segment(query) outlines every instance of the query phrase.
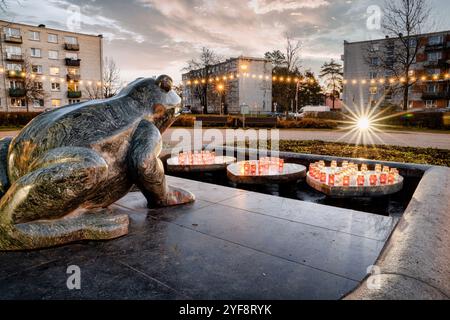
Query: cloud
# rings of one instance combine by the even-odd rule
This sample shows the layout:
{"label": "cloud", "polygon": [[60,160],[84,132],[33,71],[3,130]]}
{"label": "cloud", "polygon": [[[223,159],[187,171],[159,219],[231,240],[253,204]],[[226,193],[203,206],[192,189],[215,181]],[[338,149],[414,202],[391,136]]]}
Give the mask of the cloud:
{"label": "cloud", "polygon": [[280,12],[301,9],[307,8],[312,9],[318,8],[323,6],[327,6],[331,3],[325,0],[301,0],[293,1],[287,0],[289,1],[281,0],[272,1],[262,0],[251,0],[248,5],[249,7],[253,9],[256,14],[266,14],[273,11]]}

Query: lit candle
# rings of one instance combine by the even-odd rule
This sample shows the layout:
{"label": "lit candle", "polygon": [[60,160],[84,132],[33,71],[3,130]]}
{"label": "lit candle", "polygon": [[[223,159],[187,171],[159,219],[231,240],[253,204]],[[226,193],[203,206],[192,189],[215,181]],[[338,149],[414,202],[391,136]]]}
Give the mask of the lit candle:
{"label": "lit candle", "polygon": [[320,174],[320,182],[325,183],[326,181],[327,176],[326,172],[322,171]]}
{"label": "lit candle", "polygon": [[250,171],[250,164],[247,160],[244,164],[244,169],[245,175],[248,175]]}
{"label": "lit candle", "polygon": [[331,160],[331,168],[334,168],[332,169],[337,168],[337,161],[333,160],[332,162]]}
{"label": "lit candle", "polygon": [[343,178],[343,185],[345,186],[349,186],[350,182],[350,177],[347,175],[346,174]]}
{"label": "lit candle", "polygon": [[368,168],[367,164],[362,164],[361,167],[361,172],[366,173],[367,173],[368,169]]}
{"label": "lit candle", "polygon": [[384,184],[383,185],[387,183],[387,174],[385,173],[381,173],[380,176],[380,184]]}
{"label": "lit candle", "polygon": [[251,175],[256,175],[256,171],[257,167],[256,168],[256,163],[251,163]]}
{"label": "lit candle", "polygon": [[375,172],[377,173],[381,173],[381,164],[376,164],[375,168]]}
{"label": "lit candle", "polygon": [[357,179],[357,182],[358,186],[364,186],[365,180],[365,179],[364,175],[359,175]]}
{"label": "lit candle", "polygon": [[395,180],[395,178],[394,174],[390,173],[389,172],[388,179],[388,184],[394,184]]}
{"label": "lit candle", "polygon": [[348,161],[343,161],[342,166],[344,168],[346,168],[348,165]]}
{"label": "lit candle", "polygon": [[376,174],[372,174],[371,176],[370,174],[370,185],[374,186],[375,185],[377,184],[377,176]]}
{"label": "lit candle", "polygon": [[330,174],[328,177],[328,182],[329,186],[334,186],[335,182],[335,176],[334,174]]}

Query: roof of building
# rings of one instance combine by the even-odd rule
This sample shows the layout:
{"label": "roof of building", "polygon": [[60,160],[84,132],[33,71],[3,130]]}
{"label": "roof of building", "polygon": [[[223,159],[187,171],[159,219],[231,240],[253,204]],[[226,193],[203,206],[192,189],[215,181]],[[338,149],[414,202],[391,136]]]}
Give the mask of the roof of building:
{"label": "roof of building", "polygon": [[[400,38],[398,37],[385,37],[387,38],[383,38],[368,40],[359,41],[349,42],[351,41],[344,40],[344,45],[348,45],[366,43],[381,42],[387,40],[395,40]],[[431,36],[436,35],[450,34],[450,30],[445,30],[447,31],[441,31],[429,33],[425,33],[417,35],[419,37]]]}
{"label": "roof of building", "polygon": [[3,27],[10,25],[15,25],[33,28],[37,28],[44,29],[52,31],[63,32],[70,34],[86,36],[95,37],[104,37],[100,34],[96,35],[70,31],[61,29],[51,28],[47,27],[44,25],[34,25],[17,22],[8,21],[4,20],[0,20],[0,25]]}

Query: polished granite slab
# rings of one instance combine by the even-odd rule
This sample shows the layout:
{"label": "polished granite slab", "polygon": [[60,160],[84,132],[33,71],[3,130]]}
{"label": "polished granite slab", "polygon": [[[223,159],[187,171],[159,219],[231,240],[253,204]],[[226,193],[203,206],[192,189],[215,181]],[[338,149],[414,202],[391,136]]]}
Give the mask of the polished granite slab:
{"label": "polished granite slab", "polygon": [[[185,206],[153,210],[146,209],[144,196],[137,192],[132,192],[115,204],[112,210],[128,213],[131,219],[130,235],[106,242],[86,242],[38,251],[24,252],[0,253],[0,299],[337,299],[355,287],[365,276],[367,268],[373,264],[395,224],[393,218],[277,197],[172,177],[168,177],[170,184],[190,189],[197,197],[196,203]],[[69,275],[65,272],[70,265],[78,265],[81,271],[81,290],[69,290],[65,284]]]}

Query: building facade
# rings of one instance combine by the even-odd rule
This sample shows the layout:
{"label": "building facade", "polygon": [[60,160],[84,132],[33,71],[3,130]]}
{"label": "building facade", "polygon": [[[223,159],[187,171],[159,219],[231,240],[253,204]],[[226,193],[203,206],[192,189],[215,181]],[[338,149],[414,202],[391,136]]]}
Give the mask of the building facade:
{"label": "building facade", "polygon": [[[190,107],[193,112],[201,113],[230,114],[240,114],[242,106],[252,114],[263,114],[271,112],[272,106],[272,64],[270,60],[246,57],[230,58],[224,62],[201,69],[191,71],[182,75],[183,84],[183,97],[184,105]],[[204,108],[206,102],[207,110]]]}
{"label": "building facade", "polygon": [[11,112],[22,111],[39,112],[50,109],[87,100],[90,98],[88,93],[93,92],[101,87],[103,62],[102,43],[102,36],[89,35],[47,28],[43,25],[36,26],[0,21],[1,38],[0,43],[1,58],[0,75],[0,112]]}
{"label": "building facade", "polygon": [[[400,87],[404,77],[399,77],[384,67],[390,62],[394,63],[394,54],[402,45],[399,38],[387,38],[378,40],[359,42],[344,42],[344,77],[346,81],[344,85],[343,98],[344,104],[350,107],[356,105],[392,105],[403,106],[403,90],[392,90],[395,86]],[[413,84],[409,91],[409,103],[408,108],[412,109],[423,108],[443,108],[450,107],[450,31],[440,32],[421,35],[410,41],[418,41],[417,47],[418,51],[409,75],[410,80]],[[415,42],[411,47],[416,48]]]}

